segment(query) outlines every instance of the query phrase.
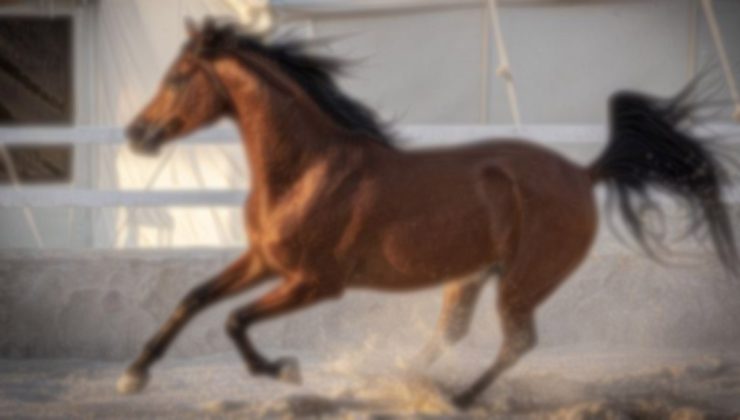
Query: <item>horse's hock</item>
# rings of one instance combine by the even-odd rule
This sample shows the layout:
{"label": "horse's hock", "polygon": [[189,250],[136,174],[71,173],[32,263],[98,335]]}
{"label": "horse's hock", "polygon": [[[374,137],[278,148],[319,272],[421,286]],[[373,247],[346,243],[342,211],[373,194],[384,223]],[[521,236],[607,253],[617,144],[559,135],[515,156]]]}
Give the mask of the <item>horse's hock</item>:
{"label": "horse's hock", "polygon": [[[0,354],[4,357],[83,357],[112,359],[131,358],[189,288],[227,264],[239,251],[24,251],[0,253]],[[589,259],[538,312],[541,346],[601,345],[615,347],[700,348],[704,346],[736,345],[740,340],[736,320],[740,318],[740,285],[724,278],[719,265],[705,263],[673,268],[662,267],[618,244],[603,228]],[[429,334],[436,320],[441,294],[437,287],[423,292],[400,295],[351,291],[343,298],[257,327],[253,336],[267,347],[327,352],[369,346],[388,352],[391,364],[395,347],[401,356],[411,356]],[[230,309],[257,295],[259,291],[230,300],[201,315],[173,346],[172,356],[193,356],[233,350],[222,327]],[[463,352],[466,346],[493,346],[490,331],[499,329],[492,307],[492,288],[488,288],[475,318],[471,337],[458,348]]]}

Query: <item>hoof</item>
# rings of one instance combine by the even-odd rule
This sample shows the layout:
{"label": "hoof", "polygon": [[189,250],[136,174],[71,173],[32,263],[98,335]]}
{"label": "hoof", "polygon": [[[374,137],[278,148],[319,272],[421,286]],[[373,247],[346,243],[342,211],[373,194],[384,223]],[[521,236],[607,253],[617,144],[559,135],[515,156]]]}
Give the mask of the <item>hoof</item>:
{"label": "hoof", "polygon": [[147,372],[137,372],[127,371],[124,375],[119,378],[116,385],[118,393],[124,395],[131,395],[140,392],[146,385],[149,378]]}
{"label": "hoof", "polygon": [[290,357],[282,358],[276,361],[275,366],[276,364],[275,378],[281,381],[293,384],[299,385],[302,383],[302,379],[298,360]]}

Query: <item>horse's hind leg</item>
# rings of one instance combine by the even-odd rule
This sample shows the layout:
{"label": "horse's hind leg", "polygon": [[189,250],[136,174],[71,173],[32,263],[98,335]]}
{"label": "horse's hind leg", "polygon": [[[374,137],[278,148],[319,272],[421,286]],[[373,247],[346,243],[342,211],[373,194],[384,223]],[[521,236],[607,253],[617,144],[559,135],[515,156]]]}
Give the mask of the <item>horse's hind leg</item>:
{"label": "horse's hind leg", "polygon": [[442,309],[435,332],[431,338],[418,355],[415,362],[422,367],[432,364],[443,354],[446,349],[461,340],[468,332],[474,312],[476,303],[487,278],[488,272],[479,272],[467,278],[453,281],[445,286]]}
{"label": "horse's hind leg", "polygon": [[570,240],[560,243],[556,243],[543,238],[526,246],[513,262],[498,284],[498,311],[502,328],[503,340],[501,348],[493,364],[466,390],[454,399],[455,404],[462,408],[470,405],[478,395],[494,382],[500,375],[512,366],[536,344],[536,335],[534,315],[536,309],[567,277],[582,260],[590,244],[591,234],[588,230],[561,233]]}
{"label": "horse's hind leg", "polygon": [[149,367],[161,357],[177,335],[194,315],[209,305],[223,298],[256,286],[269,277],[270,273],[255,254],[247,253],[218,275],[194,288],[185,296],[167,321],[163,324],[155,335],[147,342],[139,356],[130,366],[117,384],[118,391],[125,394],[138,392],[146,385]]}
{"label": "horse's hind leg", "polygon": [[471,386],[453,400],[458,407],[467,407],[474,401],[477,396],[489,386],[505,371],[511,367],[527,352],[534,347],[536,340],[536,334],[534,318],[534,305],[529,305],[518,307],[508,301],[500,300],[499,307],[503,336],[503,343],[495,361]]}

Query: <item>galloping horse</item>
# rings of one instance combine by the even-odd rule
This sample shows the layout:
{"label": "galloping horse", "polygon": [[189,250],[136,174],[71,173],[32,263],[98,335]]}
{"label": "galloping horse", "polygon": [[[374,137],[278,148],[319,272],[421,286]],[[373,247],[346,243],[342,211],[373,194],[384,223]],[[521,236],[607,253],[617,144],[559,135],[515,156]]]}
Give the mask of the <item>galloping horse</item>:
{"label": "galloping horse", "polygon": [[120,393],[138,392],[146,385],[149,369],[193,316],[218,300],[253,288],[274,277],[282,278],[278,285],[259,299],[231,313],[225,327],[252,374],[297,379],[297,362],[289,358],[269,360],[256,350],[246,330],[256,323],[339,296],[349,287],[404,291],[445,284],[444,306],[436,334],[420,354],[425,363],[432,363],[446,347],[461,339],[467,332],[474,306],[486,278],[493,272],[499,273],[497,306],[503,330],[503,344],[495,360],[470,387],[453,399],[458,406],[465,407],[536,343],[534,311],[586,257],[598,223],[593,191],[595,184],[605,181],[615,193],[627,227],[647,249],[636,199],[648,199],[648,187],[658,187],[684,199],[708,227],[718,258],[731,273],[736,273],[737,254],[729,218],[720,198],[723,175],[713,155],[694,137],[680,128],[688,117],[687,91],[667,101],[632,92],[619,92],[611,100],[611,137],[605,152],[591,165],[583,168],[544,148],[521,140],[487,141],[456,148],[412,152],[399,150],[371,111],[339,90],[332,76],[339,62],[307,53],[304,44],[293,42],[267,44],[231,24],[221,24],[209,19],[201,26],[188,24],[189,39],[165,77],[158,94],[127,129],[132,149],[144,154],[154,154],[161,145],[226,116],[232,118],[240,129],[254,184],[244,212],[251,248],[221,273],[189,292],[118,382]]}

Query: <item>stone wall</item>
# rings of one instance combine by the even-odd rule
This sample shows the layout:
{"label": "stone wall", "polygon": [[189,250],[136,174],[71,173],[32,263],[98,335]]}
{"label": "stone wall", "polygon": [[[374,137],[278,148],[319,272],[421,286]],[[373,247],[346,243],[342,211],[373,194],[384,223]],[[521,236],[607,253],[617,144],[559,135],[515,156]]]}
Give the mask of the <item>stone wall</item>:
{"label": "stone wall", "polygon": [[[219,270],[240,251],[236,250],[186,251],[5,251],[0,256],[0,358],[45,357],[85,357],[101,359],[130,358],[171,311],[180,297],[193,285]],[[686,255],[695,263],[682,267],[665,268],[615,243],[612,237],[603,233],[586,264],[538,311],[541,346],[598,345],[628,347],[675,347],[738,346],[740,334],[736,319],[740,319],[740,284],[724,278],[718,266],[703,254]],[[440,303],[440,288],[413,293],[393,294],[351,290],[341,299],[255,327],[254,336],[259,346],[320,351],[370,346],[414,348],[420,346],[434,324]],[[177,356],[201,355],[232,350],[222,328],[229,311],[259,294],[259,289],[248,296],[238,296],[203,314],[190,325],[169,354]],[[489,288],[477,313],[469,346],[495,346],[500,330],[491,306],[493,288]]]}

